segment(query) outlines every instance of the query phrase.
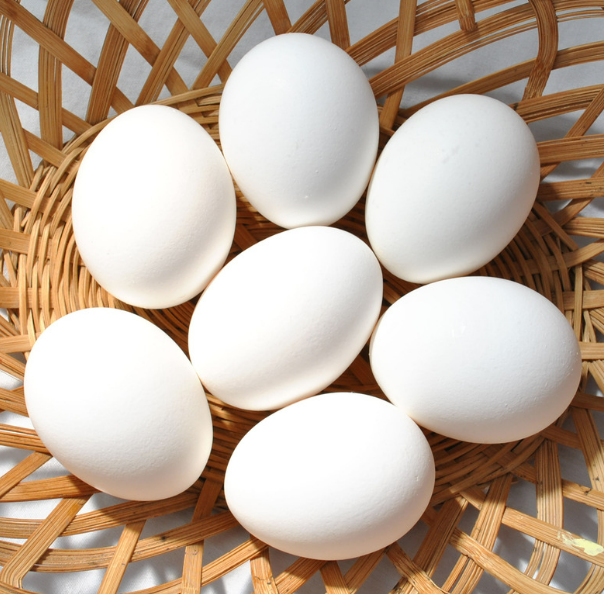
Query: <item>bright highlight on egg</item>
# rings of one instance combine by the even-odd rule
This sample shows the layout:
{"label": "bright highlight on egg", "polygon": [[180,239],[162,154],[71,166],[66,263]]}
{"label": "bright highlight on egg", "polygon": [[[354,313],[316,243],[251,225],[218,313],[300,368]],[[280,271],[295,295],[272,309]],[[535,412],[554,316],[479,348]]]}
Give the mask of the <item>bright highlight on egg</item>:
{"label": "bright highlight on egg", "polygon": [[539,432],[555,421],[569,405],[577,390],[581,376],[581,355],[577,339],[565,316],[546,298],[532,289],[511,281],[486,277],[465,277],[435,282],[410,292],[393,304],[380,320],[371,341],[370,355],[372,371],[386,396],[423,427],[458,440],[481,443],[500,443],[522,439]]}
{"label": "bright highlight on egg", "polygon": [[367,231],[371,246],[383,266],[400,279],[422,284],[471,273],[487,263],[504,249],[523,225],[534,203],[540,176],[539,157],[534,137],[522,118],[506,104],[486,96],[474,95],[457,95],[437,100],[420,110],[403,123],[388,142],[379,159],[368,191],[365,218]]}
{"label": "bright highlight on egg", "polygon": [[354,360],[368,340],[379,316],[382,299],[382,275],[378,261],[367,245],[351,233],[330,227],[314,226],[285,231],[257,243],[240,254],[222,269],[199,299],[191,320],[189,332],[189,350],[192,363],[207,390],[228,404],[248,410],[273,410],[318,393],[340,376]]}
{"label": "bright highlight on egg", "polygon": [[313,225],[328,225],[338,220],[353,208],[366,188],[377,154],[379,131],[378,113],[372,90],[363,71],[347,53],[335,45],[316,36],[299,33],[289,33],[271,38],[254,47],[235,67],[225,86],[220,105],[219,124],[221,145],[231,173],[247,200],[267,219],[285,228]]}
{"label": "bright highlight on egg", "polygon": [[[225,475],[225,496],[230,509],[242,526],[268,544],[291,554],[316,559],[345,559],[364,555],[387,546],[404,535],[419,519],[429,502],[434,485],[434,461],[428,442],[419,427],[399,409],[378,398],[355,393],[333,393],[319,395],[281,409],[259,423],[245,435],[233,453]],[[263,460],[262,467],[267,470],[259,481],[257,460]]]}
{"label": "bright highlight on egg", "polygon": [[50,325],[34,344],[26,366],[24,388],[27,410],[36,431],[54,457],[74,475],[96,488],[117,497],[136,500],[156,500],[176,495],[190,487],[199,477],[207,462],[212,446],[213,429],[209,406],[200,382],[186,356],[172,339],[152,323],[132,313],[110,308],[91,308],[70,313]]}
{"label": "bright highlight on egg", "polygon": [[220,150],[207,132],[190,117],[173,108],[151,105],[131,109],[112,120],[93,141],[81,163],[75,183],[72,204],[73,229],[78,249],[85,264],[96,281],[111,294],[128,304],[151,309],[173,307],[199,294],[225,261],[232,243],[236,219],[236,204],[233,184]]}

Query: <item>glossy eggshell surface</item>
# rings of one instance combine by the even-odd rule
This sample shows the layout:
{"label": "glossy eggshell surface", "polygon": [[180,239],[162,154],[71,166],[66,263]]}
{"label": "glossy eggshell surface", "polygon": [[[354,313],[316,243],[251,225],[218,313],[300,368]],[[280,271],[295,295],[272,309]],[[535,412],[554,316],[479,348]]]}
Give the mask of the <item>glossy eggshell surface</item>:
{"label": "glossy eggshell surface", "polygon": [[207,132],[190,117],[173,108],[151,105],[134,108],[116,117],[101,131],[84,156],[75,181],[72,208],[74,234],[80,255],[95,280],[111,294],[128,304],[151,309],[175,306],[199,294],[225,261],[233,240],[236,218],[235,194],[232,180],[219,148]]}
{"label": "glossy eggshell surface", "polygon": [[186,356],[173,340],[149,321],[125,311],[106,308],[93,308],[74,312],[62,317],[47,328],[34,344],[26,366],[24,388],[28,413],[38,434],[53,456],[72,473],[95,488],[117,497],[136,500],[156,500],[176,495],[190,487],[199,477],[205,466],[211,450],[213,432],[209,406],[200,382]]}
{"label": "glossy eggshell surface", "polygon": [[245,529],[271,546],[296,556],[327,560],[358,557],[387,546],[405,534],[419,519],[430,499],[434,485],[434,460],[426,439],[417,425],[397,408],[380,399],[356,393],[333,393],[319,395],[294,404],[274,413],[250,430],[236,447],[228,465],[225,478],[225,496],[230,510]]}
{"label": "glossy eggshell surface", "polygon": [[441,99],[423,108],[403,123],[386,145],[377,163],[368,192],[366,208],[366,228],[371,245],[381,263],[397,277],[420,284],[471,273],[487,263],[504,249],[523,225],[534,202],[539,182],[540,166],[536,142],[529,128],[518,114],[502,102],[481,95],[458,95]]}
{"label": "glossy eggshell surface", "polygon": [[339,47],[319,37],[300,33],[288,33],[268,39],[256,46],[236,65],[225,86],[220,105],[219,122],[221,146],[234,179],[247,199],[263,216],[280,226],[288,228],[310,225],[328,225],[343,217],[357,202],[366,188],[377,155],[379,126],[376,102],[367,78],[355,61]]}
{"label": "glossy eggshell surface", "polygon": [[189,351],[192,363],[208,392],[232,406],[254,410],[273,410],[319,392],[339,377],[353,361],[369,339],[379,315],[382,299],[382,275],[378,261],[367,245],[353,234],[334,228],[317,226],[300,228],[281,232],[250,247],[226,265],[202,294],[193,313],[189,331]]}
{"label": "glossy eggshell surface", "polygon": [[449,437],[465,441],[481,443],[498,443],[518,440],[537,433],[555,421],[569,405],[577,390],[581,375],[581,356],[578,341],[565,316],[547,299],[535,291],[512,281],[486,277],[466,277],[436,282],[412,291],[393,304],[381,318],[370,343],[371,366],[377,382],[389,399],[422,426]]}

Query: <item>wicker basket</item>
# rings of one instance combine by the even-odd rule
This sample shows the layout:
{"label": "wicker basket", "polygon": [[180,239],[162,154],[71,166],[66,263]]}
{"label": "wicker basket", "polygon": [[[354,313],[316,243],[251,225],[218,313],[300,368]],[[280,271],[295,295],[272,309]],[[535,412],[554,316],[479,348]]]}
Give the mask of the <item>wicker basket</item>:
{"label": "wicker basket", "polygon": [[[57,468],[41,440],[20,420],[27,415],[22,388],[0,389],[2,463],[9,468],[0,479],[0,592],[47,591],[49,573],[66,577],[51,587],[55,592],[124,592],[123,578],[155,569],[141,593],[209,592],[287,594],[298,591],[337,594],[516,592],[527,594],[566,591],[600,594],[604,589],[604,452],[597,425],[604,402],[596,393],[604,384],[604,347],[597,342],[604,323],[604,264],[597,258],[604,250],[604,221],[582,211],[604,193],[604,167],[575,167],[573,180],[551,181],[570,162],[604,158],[604,134],[588,133],[604,107],[604,41],[593,41],[562,49],[558,35],[566,22],[604,24],[603,0],[534,0],[510,3],[505,0],[401,0],[391,18],[351,44],[349,24],[356,1],[318,0],[314,4],[279,0],[248,0],[224,16],[225,0],[115,0],[95,0],[97,19],[81,22],[82,0],[31,1],[29,10],[14,0],[0,0],[0,126],[11,168],[0,181],[0,241],[6,277],[0,276],[0,306],[7,310],[7,319],[0,317],[0,369],[19,381],[27,355],[38,334],[55,319],[73,310],[95,306],[128,308],[101,289],[80,263],[69,218],[72,186],[83,152],[110,116],[140,104],[158,101],[189,113],[217,139],[217,111],[223,81],[245,49],[248,29],[275,35],[291,30],[328,36],[366,68],[380,105],[381,145],[424,100],[412,83],[436,80],[430,75],[445,64],[479,54],[489,44],[530,33],[539,44],[525,61],[504,63],[514,52],[504,52],[496,69],[474,80],[444,81],[443,93],[501,93],[525,120],[550,135],[539,144],[543,179],[533,212],[513,242],[478,274],[508,278],[532,287],[551,299],[566,315],[581,342],[584,363],[582,385],[566,416],[537,436],[503,445],[466,444],[428,433],[437,464],[437,481],[431,504],[416,528],[398,543],[357,560],[341,563],[290,558],[274,551],[239,528],[223,502],[222,481],[229,456],[237,441],[264,415],[233,409],[210,397],[215,429],[215,446],[204,474],[189,491],[165,501],[144,503],[114,501]],[[238,224],[231,256],[279,230],[258,215],[238,192]],[[133,310],[162,327],[184,348],[193,303],[161,311]],[[329,390],[352,390],[380,396],[364,352]],[[72,48],[65,32],[76,26],[90,26],[90,44],[98,43],[98,61],[94,66],[85,56],[89,46]],[[10,71],[15,55],[38,61],[31,86]],[[579,84],[544,94],[559,69],[580,71]],[[385,304],[391,303],[414,286],[385,275]],[[363,237],[363,203],[337,225]],[[76,105],[62,86],[68,78],[85,87],[86,104]],[[571,129],[539,128],[542,122],[556,122],[567,113],[576,115]],[[581,65],[597,63],[600,80],[584,80]],[[233,586],[228,577],[247,571],[247,586]],[[159,42],[156,25],[168,13],[169,27]],[[22,124],[33,107],[37,124],[33,132]],[[389,67],[375,66],[383,55],[393,56]],[[34,504],[37,515],[14,517]],[[258,474],[275,471],[258,460]],[[94,576],[85,582],[80,571]],[[185,58],[198,52],[197,62]]]}

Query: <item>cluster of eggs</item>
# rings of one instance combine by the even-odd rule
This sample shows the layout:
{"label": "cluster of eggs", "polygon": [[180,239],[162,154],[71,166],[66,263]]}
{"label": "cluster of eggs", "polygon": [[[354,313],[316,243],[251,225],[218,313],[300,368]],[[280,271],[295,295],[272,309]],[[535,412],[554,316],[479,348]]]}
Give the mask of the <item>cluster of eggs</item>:
{"label": "cluster of eggs", "polygon": [[[189,359],[162,330],[133,313],[97,307],[68,314],[47,328],[33,347],[26,366],[25,395],[32,422],[47,447],[66,468],[95,487],[119,497],[144,500],[164,498],[187,489],[201,474],[212,448],[212,420],[203,388],[232,406],[253,410],[278,410],[254,427],[235,448],[225,475],[225,495],[230,509],[245,528],[271,545],[296,555],[322,559],[344,559],[368,553],[396,541],[416,523],[428,504],[434,486],[434,460],[421,426],[460,440],[494,443],[515,440],[539,432],[565,411],[580,382],[581,360],[576,337],[560,310],[536,292],[508,280],[463,276],[482,266],[501,251],[525,222],[539,184],[539,160],[535,141],[522,119],[506,105],[486,97],[464,95],[436,101],[407,120],[388,142],[376,165],[379,129],[376,101],[361,69],[345,52],[318,37],[289,33],[263,42],[242,59],[225,85],[219,116],[222,151],[192,118],[170,107],[146,106],[129,110],[108,124],[89,147],[76,178],[72,209],[74,234],[83,261],[99,284],[125,303],[147,308],[173,307],[200,294],[189,328]],[[233,179],[260,214],[286,230],[253,245],[224,266],[237,227]],[[358,393],[319,394],[347,369],[370,338],[370,361],[376,380],[391,402]],[[330,226],[352,209],[368,186],[365,223],[371,248],[358,237]],[[380,263],[397,277],[426,285],[397,300],[382,317],[383,281]]]}

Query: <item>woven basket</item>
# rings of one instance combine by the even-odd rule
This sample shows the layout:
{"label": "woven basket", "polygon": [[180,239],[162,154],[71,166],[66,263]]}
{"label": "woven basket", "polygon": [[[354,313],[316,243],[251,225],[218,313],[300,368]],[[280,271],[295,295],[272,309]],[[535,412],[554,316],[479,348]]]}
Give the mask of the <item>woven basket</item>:
{"label": "woven basket", "polygon": [[[57,318],[73,310],[96,306],[127,308],[153,321],[185,348],[193,302],[167,310],[150,311],[127,307],[100,288],[82,265],[74,242],[70,214],[72,186],[83,152],[112,115],[151,101],[177,107],[197,120],[218,141],[217,116],[222,84],[244,49],[248,31],[263,24],[266,35],[297,31],[328,36],[366,68],[380,108],[381,147],[403,121],[425,102],[411,86],[429,80],[437,69],[500,40],[531,34],[537,41],[534,54],[519,63],[502,64],[475,80],[444,81],[443,93],[501,93],[534,129],[572,113],[573,126],[548,128],[548,139],[539,143],[543,181],[530,219],[508,247],[477,274],[509,278],[539,291],[563,310],[581,342],[584,380],[567,414],[554,425],[527,440],[499,445],[465,444],[428,432],[438,468],[433,500],[415,529],[398,543],[357,560],[337,563],[292,558],[278,553],[242,531],[225,506],[221,488],[226,464],[237,441],[264,415],[233,409],[210,396],[216,438],[210,461],[200,480],[184,494],[159,502],[119,502],[98,493],[83,482],[56,469],[42,441],[19,420],[27,415],[22,388],[1,389],[0,459],[13,465],[0,480],[0,592],[47,591],[49,574],[65,575],[52,592],[124,592],[124,579],[155,568],[141,593],[195,593],[203,589],[230,594],[313,592],[333,594],[516,592],[531,594],[577,591],[598,594],[604,590],[604,452],[597,425],[604,402],[596,393],[604,384],[604,347],[597,339],[604,326],[604,264],[597,259],[604,250],[604,220],[584,215],[584,209],[604,193],[604,167],[575,167],[573,180],[551,181],[570,162],[604,158],[604,134],[588,134],[604,107],[603,62],[596,63],[601,77],[545,94],[558,68],[567,72],[604,59],[604,42],[596,41],[559,49],[559,33],[566,22],[604,24],[603,0],[532,0],[528,3],[493,0],[400,0],[400,12],[351,45],[349,24],[355,2],[319,0],[313,4],[278,0],[249,0],[221,20],[225,2],[197,0],[94,0],[99,18],[89,23],[79,21],[82,0],[29,1],[32,12],[13,0],[0,0],[0,127],[12,171],[5,171],[0,182],[0,243],[6,275],[0,277],[0,306],[7,310],[7,319],[0,317],[0,370],[22,380],[27,354],[40,332]],[[279,230],[258,215],[238,192],[238,224],[231,256]],[[330,390],[351,390],[380,396],[364,351]],[[94,64],[64,39],[70,26],[91,26],[91,44],[98,40],[98,61]],[[11,63],[24,39],[37,66],[31,86],[11,74]],[[384,288],[385,306],[415,287],[386,274]],[[363,201],[338,226],[364,237]],[[61,90],[68,79],[86,88],[86,103],[74,106],[72,95]],[[229,586],[229,576],[249,572],[246,588]],[[170,14],[168,32],[157,42],[156,24]],[[37,515],[15,517],[13,510],[35,505]],[[37,124],[33,132],[22,124],[33,107]],[[376,70],[375,65],[381,56],[391,55],[391,65]],[[183,57],[195,50],[200,56],[194,68]],[[258,476],[275,471],[258,460]],[[210,33],[209,21],[219,24],[217,33]],[[81,572],[95,577],[84,583]]]}

